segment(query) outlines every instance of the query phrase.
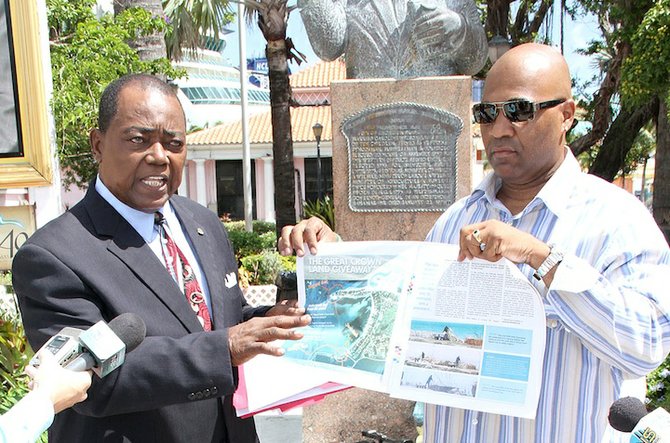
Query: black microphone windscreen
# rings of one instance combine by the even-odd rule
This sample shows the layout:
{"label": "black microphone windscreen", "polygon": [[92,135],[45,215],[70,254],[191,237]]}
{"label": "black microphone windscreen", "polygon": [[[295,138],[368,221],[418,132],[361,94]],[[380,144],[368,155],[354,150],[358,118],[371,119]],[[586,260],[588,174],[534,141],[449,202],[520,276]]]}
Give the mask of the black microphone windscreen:
{"label": "black microphone windscreen", "polygon": [[144,339],[146,335],[146,326],[141,317],[133,313],[123,313],[111,320],[108,324],[110,328],[121,340],[126,346],[126,353],[130,352],[138,346]]}
{"label": "black microphone windscreen", "polygon": [[632,397],[624,397],[614,401],[610,408],[608,417],[610,425],[615,429],[619,431],[628,433],[633,431],[633,430],[642,417],[644,417],[648,413],[645,406],[638,398]]}

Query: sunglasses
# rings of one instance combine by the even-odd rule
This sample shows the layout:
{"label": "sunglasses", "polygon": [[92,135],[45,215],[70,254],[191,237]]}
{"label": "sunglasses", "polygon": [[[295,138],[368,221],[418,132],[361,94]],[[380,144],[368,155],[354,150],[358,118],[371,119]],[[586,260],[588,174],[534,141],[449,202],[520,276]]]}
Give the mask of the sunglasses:
{"label": "sunglasses", "polygon": [[494,122],[499,114],[499,109],[501,109],[506,118],[511,122],[515,123],[520,122],[525,122],[534,118],[536,113],[540,110],[554,107],[566,101],[566,99],[557,99],[541,102],[534,102],[524,99],[517,99],[504,102],[483,102],[474,105],[472,109],[475,122],[479,124],[489,124]]}

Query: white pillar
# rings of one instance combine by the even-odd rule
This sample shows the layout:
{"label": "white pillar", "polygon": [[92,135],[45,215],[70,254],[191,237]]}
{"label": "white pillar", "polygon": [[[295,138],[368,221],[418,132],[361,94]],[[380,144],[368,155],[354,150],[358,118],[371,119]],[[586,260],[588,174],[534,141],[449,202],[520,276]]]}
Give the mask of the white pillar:
{"label": "white pillar", "polygon": [[266,221],[270,221],[274,222],[276,219],[274,203],[274,188],[273,165],[273,161],[272,157],[262,157],[263,165],[263,179],[264,181],[263,185],[264,198],[263,219]]}
{"label": "white pillar", "polygon": [[189,184],[188,186],[189,178],[189,160],[187,160],[183,168],[182,173],[182,179],[180,184],[178,188],[178,195],[189,198]]}
{"label": "white pillar", "polygon": [[246,38],[245,7],[243,2],[238,2],[238,17],[239,55],[240,61],[239,66],[240,72],[241,112],[242,116],[241,120],[242,128],[243,150],[243,184],[244,206],[245,228],[248,232],[252,232],[252,218],[253,212],[252,203],[251,168],[250,145],[249,138],[247,105],[248,101],[247,88],[248,82],[246,66]]}
{"label": "white pillar", "polygon": [[196,167],[195,173],[196,183],[196,201],[207,208],[206,185],[205,159],[194,159]]}

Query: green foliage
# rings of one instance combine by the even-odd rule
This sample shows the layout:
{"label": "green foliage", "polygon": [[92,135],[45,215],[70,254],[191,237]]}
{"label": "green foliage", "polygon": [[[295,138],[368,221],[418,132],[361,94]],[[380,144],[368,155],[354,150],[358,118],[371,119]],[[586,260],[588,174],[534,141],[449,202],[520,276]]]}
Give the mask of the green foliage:
{"label": "green foliage", "polygon": [[264,250],[270,249],[274,249],[276,244],[276,234],[273,232],[262,234],[260,235],[254,232],[240,231],[229,232],[229,238],[233,246],[238,262],[242,257],[259,253]]}
{"label": "green foliage", "polygon": [[277,275],[281,270],[281,260],[278,252],[268,250],[261,253],[248,256],[241,259],[242,267],[246,271],[249,284],[259,285],[270,284],[274,284]]}
{"label": "green foliage", "polygon": [[306,217],[308,218],[314,216],[318,217],[322,220],[335,232],[335,217],[333,200],[327,195],[322,199],[318,199],[312,202],[305,202],[303,209]]}
{"label": "green foliage", "polygon": [[647,405],[649,409],[654,409],[660,407],[670,411],[670,392],[668,388],[670,388],[670,358],[666,358],[666,360],[655,370],[648,374],[647,379]]}
{"label": "green foliage", "polygon": [[622,172],[625,174],[630,174],[647,158],[656,150],[656,143],[654,134],[652,133],[653,129],[651,127],[647,129],[643,128],[636,137],[632,147],[626,156],[625,164]]}
{"label": "green foliage", "polygon": [[[275,223],[271,222],[264,221],[258,220],[252,220],[252,230],[254,233],[261,234],[275,231]],[[229,222],[225,222],[224,225],[226,229],[229,233],[233,231],[245,231],[245,221],[231,221]]]}
{"label": "green foliage", "polygon": [[296,270],[296,257],[294,256],[281,256],[280,254],[281,266],[282,271],[293,272],[297,271]]}
{"label": "green foliage", "polygon": [[0,313],[0,381],[2,384],[2,393],[0,396],[0,413],[4,413],[9,409],[28,392],[27,384],[28,378],[24,373],[24,368],[29,361],[33,354],[26,340],[22,324],[18,315],[3,309]]}
{"label": "green foliage", "polygon": [[266,250],[258,254],[248,256],[241,259],[240,273],[243,277],[246,286],[251,285],[257,285],[274,284],[279,273],[289,271],[294,272],[296,268],[295,257],[283,257],[276,251],[270,250]]}
{"label": "green foliage", "polygon": [[209,35],[217,36],[221,34],[225,25],[233,21],[234,13],[229,8],[229,0],[163,0],[163,7],[169,26],[165,35],[167,52],[170,59],[180,60],[183,48],[193,52],[202,44],[202,35]]}
{"label": "green foliage", "polygon": [[184,75],[183,71],[172,68],[168,60],[164,58],[148,62],[140,61],[137,52],[125,43],[140,35],[146,35],[165,29],[166,24],[162,17],[152,17],[148,11],[140,8],[130,8],[117,16],[105,15],[99,21],[93,14],[94,0],[47,0],[53,84],[54,89],[52,103],[56,129],[56,141],[60,163],[65,172],[64,185],[76,184],[85,186],[96,173],[96,167],[91,156],[88,139],[88,131],[97,126],[97,109],[100,95],[107,84],[118,77],[130,73],[140,73],[163,74],[170,78],[176,78]]}
{"label": "green foliage", "polygon": [[276,250],[276,241],[275,224],[271,222],[259,221],[252,221],[252,232],[245,231],[244,221],[224,222],[226,229],[238,262],[239,268],[240,283],[243,288],[250,285],[273,284],[279,272],[284,271],[296,271],[295,257],[283,257]]}
{"label": "green foliage", "polygon": [[644,103],[654,96],[659,94],[668,101],[670,88],[670,37],[670,0],[658,0],[645,14],[641,24],[632,37],[632,55],[625,60],[622,69],[622,83],[621,88],[622,100],[637,104]]}
{"label": "green foliage", "polygon": [[224,224],[239,264],[242,257],[258,254],[265,250],[276,249],[276,244],[275,223],[256,221],[252,221],[252,232],[245,231],[244,221],[225,222]]}
{"label": "green foliage", "polygon": [[26,354],[28,347],[20,321],[13,319],[3,319],[0,319],[0,376],[2,384],[2,394],[0,397],[0,413],[4,413],[9,409],[28,392],[27,384],[28,378],[24,373],[24,369],[30,357]]}

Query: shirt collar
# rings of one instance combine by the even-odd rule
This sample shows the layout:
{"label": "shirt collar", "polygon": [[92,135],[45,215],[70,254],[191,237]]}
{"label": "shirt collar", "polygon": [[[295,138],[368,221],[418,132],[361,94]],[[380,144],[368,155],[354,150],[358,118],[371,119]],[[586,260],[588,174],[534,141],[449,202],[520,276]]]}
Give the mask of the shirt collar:
{"label": "shirt collar", "polygon": [[[576,179],[581,172],[581,167],[570,149],[566,145],[565,149],[566,153],[563,161],[557,170],[536,196],[529,204],[528,207],[532,207],[537,204],[537,200],[542,201],[553,214],[560,216],[561,209],[568,207],[571,192],[569,191],[577,181]],[[466,201],[466,207],[470,206],[482,198],[486,198],[491,205],[494,205],[497,200],[496,195],[502,184],[501,179],[492,171],[477,185]]]}
{"label": "shirt collar", "polygon": [[[101,197],[105,200],[130,224],[147,243],[151,242],[157,233],[154,227],[154,214],[140,211],[132,208],[119,200],[104,184],[98,174],[95,184],[95,189]],[[166,217],[172,218],[173,213],[172,209],[167,202],[160,210]]]}
{"label": "shirt collar", "polygon": [[491,172],[483,178],[483,179],[475,188],[466,201],[466,207],[470,207],[474,203],[482,198],[486,198],[492,206],[496,200],[496,194],[501,185],[501,181],[499,177],[495,175],[495,173]]}
{"label": "shirt collar", "polygon": [[582,172],[579,164],[569,147],[565,147],[566,152],[564,160],[547,183],[542,188],[534,200],[541,200],[553,214],[560,217],[562,211],[566,208],[570,207],[569,202],[571,198],[573,188],[578,182],[578,178]]}

